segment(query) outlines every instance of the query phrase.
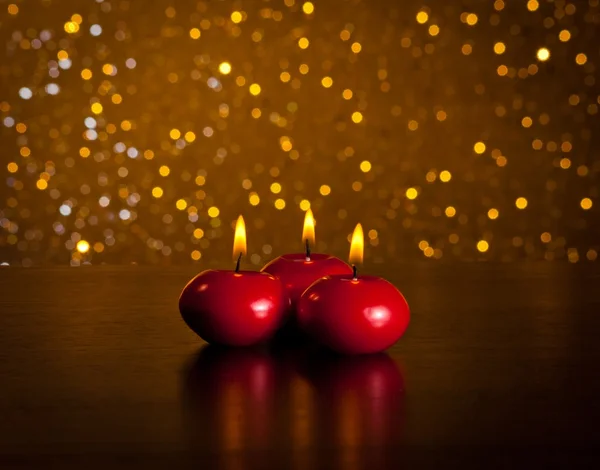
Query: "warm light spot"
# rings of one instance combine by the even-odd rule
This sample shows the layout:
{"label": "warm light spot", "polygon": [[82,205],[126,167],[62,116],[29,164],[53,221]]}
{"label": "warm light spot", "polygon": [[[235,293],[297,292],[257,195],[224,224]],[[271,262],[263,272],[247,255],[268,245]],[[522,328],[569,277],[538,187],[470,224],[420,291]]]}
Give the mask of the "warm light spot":
{"label": "warm light spot", "polygon": [[329,185],[322,185],[319,190],[321,195],[326,196],[330,194],[331,193],[331,189]]}
{"label": "warm light spot", "polygon": [[494,220],[498,218],[499,216],[499,212],[497,209],[493,208],[491,208],[490,210],[489,208],[487,215],[489,219]]}
{"label": "warm light spot", "polygon": [[242,18],[242,13],[238,11],[233,11],[235,12],[232,12],[230,17],[232,21],[233,22],[237,24],[241,22],[243,17]]}
{"label": "warm light spot", "polygon": [[332,78],[327,76],[323,78],[321,82],[323,87],[328,88],[329,88],[332,86],[333,82]]}
{"label": "warm light spot", "polygon": [[528,203],[527,199],[523,197],[518,197],[515,203],[515,204],[518,209],[524,209],[527,207]]}
{"label": "warm light spot", "polygon": [[181,133],[178,129],[174,128],[173,130],[172,128],[169,134],[169,135],[171,139],[176,140],[180,138],[181,137]]}
{"label": "warm light spot", "polygon": [[528,0],[527,5],[528,10],[534,12],[532,11],[536,11],[539,7],[539,3],[538,0]]}
{"label": "warm light spot", "polygon": [[508,72],[508,68],[504,65],[500,65],[497,69],[497,72],[499,76],[506,76]]}
{"label": "warm light spot", "polygon": [[504,53],[506,51],[506,47],[504,43],[502,42],[498,42],[494,44],[494,52],[499,55]]}
{"label": "warm light spot", "polygon": [[64,24],[64,29],[67,33],[72,34],[76,33],[78,32],[80,28],[79,24],[73,21],[69,21]]}
{"label": "warm light spot", "polygon": [[163,196],[163,192],[164,193],[162,188],[157,186],[152,189],[152,196],[156,198],[160,198]]}
{"label": "warm light spot", "polygon": [[440,30],[439,26],[434,24],[429,27],[428,31],[430,35],[435,37],[436,36],[439,34]]}
{"label": "warm light spot", "polygon": [[423,251],[423,253],[426,257],[431,258],[435,254],[435,250],[431,247],[427,246]]}
{"label": "warm light spot", "polygon": [[258,108],[253,108],[251,112],[252,117],[256,119],[260,118],[260,117],[262,114],[261,110]]}
{"label": "warm light spot", "polygon": [[522,119],[521,123],[523,127],[527,128],[531,127],[531,126],[533,123],[532,119],[529,117],[527,116]]}
{"label": "warm light spot", "polygon": [[362,226],[360,223],[356,225],[351,238],[351,244],[349,256],[349,262],[353,265],[360,264],[363,262],[364,240],[364,235]]}
{"label": "warm light spot", "polygon": [[204,231],[200,228],[196,228],[193,233],[194,238],[199,239],[203,238],[204,234]]}
{"label": "warm light spot", "polygon": [[308,39],[305,37],[303,37],[298,40],[298,46],[302,49],[306,49],[308,48],[310,43]]}
{"label": "warm light spot", "polygon": [[246,240],[246,234],[245,223],[243,218],[240,214],[236,222],[234,237],[233,252],[233,257],[236,261],[240,255],[246,255],[247,251]]}
{"label": "warm light spot", "polygon": [[228,75],[232,70],[232,67],[230,63],[228,62],[222,62],[219,66],[219,72],[224,75]]}
{"label": "warm light spot", "polygon": [[189,131],[185,133],[184,139],[189,143],[193,142],[196,138],[195,132]]}
{"label": "warm light spot", "polygon": [[193,260],[196,261],[200,260],[201,256],[201,252],[198,250],[193,250],[190,255]]}
{"label": "warm light spot", "polygon": [[454,217],[456,214],[456,209],[452,206],[448,206],[445,210],[445,215],[450,218],[450,217]]}
{"label": "warm light spot", "polygon": [[278,198],[280,199],[276,199],[274,203],[275,208],[279,210],[283,210],[285,208],[286,204],[284,199]]}
{"label": "warm light spot", "polygon": [[418,193],[416,189],[411,187],[407,189],[405,194],[408,199],[413,200],[418,196]]}
{"label": "warm light spot", "polygon": [[478,154],[482,154],[484,153],[486,149],[486,145],[482,142],[478,142],[474,144],[474,151]]}
{"label": "warm light spot", "polygon": [[76,248],[78,252],[84,254],[90,251],[90,247],[89,243],[85,240],[81,240],[77,242]]}
{"label": "warm light spot", "polygon": [[299,72],[304,75],[306,75],[309,71],[309,66],[306,64],[301,64],[299,67]]}
{"label": "warm light spot", "polygon": [[590,261],[595,261],[598,257],[598,253],[596,250],[592,249],[591,249],[587,251],[586,258]]}
{"label": "warm light spot", "polygon": [[353,122],[358,124],[359,123],[363,120],[363,114],[357,111],[353,113],[351,118]]}
{"label": "warm light spot", "polygon": [[538,49],[537,53],[537,57],[539,61],[547,61],[550,57],[550,53],[549,49],[545,48],[542,48]]}
{"label": "warm light spot", "polygon": [[168,176],[170,173],[170,169],[168,166],[164,165],[159,168],[159,174],[164,177]]}
{"label": "warm light spot", "polygon": [[559,163],[560,167],[563,169],[569,169],[571,166],[571,160],[568,158],[562,158]]}
{"label": "warm light spot", "polygon": [[357,54],[362,51],[362,46],[360,43],[356,42],[354,42],[351,46],[351,50],[356,54]]}
{"label": "warm light spot", "polygon": [[342,94],[343,98],[347,100],[349,100],[353,97],[353,93],[352,90],[348,89],[345,89]]}
{"label": "warm light spot", "polygon": [[483,253],[488,251],[489,247],[489,243],[488,242],[484,240],[480,240],[477,244],[477,250]]}
{"label": "warm light spot", "polygon": [[477,15],[473,13],[469,13],[466,17],[466,23],[471,26],[474,26],[478,21],[478,17]]}
{"label": "warm light spot", "polygon": [[591,199],[589,198],[583,198],[580,203],[581,208],[585,210],[589,210],[592,206],[593,204]]}
{"label": "warm light spot", "polygon": [[103,110],[103,108],[101,104],[97,102],[91,105],[91,109],[92,113],[96,114],[100,114]]}
{"label": "warm light spot", "polygon": [[184,199],[180,199],[176,201],[176,207],[177,209],[182,211],[186,209],[188,205],[186,201]]}
{"label": "warm light spot", "polygon": [[439,176],[440,180],[445,183],[445,182],[449,182],[451,180],[452,176],[450,172],[446,170],[445,170],[441,172]]}
{"label": "warm light spot", "polygon": [[122,97],[119,93],[115,94],[111,97],[111,101],[115,104],[120,104],[122,101]]}
{"label": "warm light spot", "polygon": [[280,80],[284,83],[286,83],[290,81],[291,80],[291,76],[289,72],[288,72],[285,71],[280,74]]}
{"label": "warm light spot", "polygon": [[303,199],[300,203],[299,205],[301,210],[306,211],[310,209],[311,205],[310,201]]}
{"label": "warm light spot", "polygon": [[102,68],[103,73],[107,75],[114,75],[116,71],[116,69],[113,65],[109,64],[104,64]]}
{"label": "warm light spot", "polygon": [[260,202],[260,198],[257,193],[253,192],[249,194],[249,203],[253,206],[257,206]]}
{"label": "warm light spot", "polygon": [[429,17],[428,13],[424,11],[417,12],[416,19],[419,24],[424,24],[428,21]]}
{"label": "warm light spot", "polygon": [[127,120],[125,120],[121,122],[121,129],[125,131],[127,131],[131,130],[132,126],[131,122]]}
{"label": "warm light spot", "polygon": [[507,158],[501,155],[496,159],[496,163],[498,165],[496,166],[503,167],[507,164]]}
{"label": "warm light spot", "polygon": [[569,41],[571,37],[571,33],[567,30],[561,30],[559,34],[559,40],[563,42],[565,42]]}
{"label": "warm light spot", "polygon": [[7,166],[8,171],[11,173],[16,173],[18,170],[18,164],[14,162],[10,162]]}
{"label": "warm light spot", "polygon": [[214,218],[218,217],[220,213],[220,210],[215,206],[213,206],[208,209],[208,213],[209,217]]}
{"label": "warm light spot", "polygon": [[255,84],[251,84],[249,88],[250,93],[255,96],[259,95],[261,92],[261,88],[259,84],[253,83]]}
{"label": "warm light spot", "polygon": [[365,173],[369,172],[371,170],[372,166],[370,162],[365,160],[366,161],[361,162],[360,167],[361,171]]}
{"label": "warm light spot", "polygon": [[306,14],[312,14],[314,11],[314,7],[313,3],[309,2],[305,2],[302,7],[303,12]]}
{"label": "warm light spot", "polygon": [[469,44],[464,44],[461,48],[461,53],[462,51],[463,55],[469,55],[471,54],[473,49],[471,45]]}
{"label": "warm light spot", "polygon": [[271,184],[270,188],[271,192],[275,194],[279,194],[281,192],[282,188],[281,184],[277,182],[275,182]]}
{"label": "warm light spot", "polygon": [[8,13],[11,15],[17,15],[19,11],[19,9],[17,5],[15,4],[9,4],[8,7]]}
{"label": "warm light spot", "polygon": [[48,185],[47,181],[43,179],[39,179],[36,183],[37,188],[41,190],[45,190],[46,189]]}
{"label": "warm light spot", "polygon": [[200,38],[201,34],[201,31],[197,28],[192,28],[189,32],[190,37],[195,40]]}
{"label": "warm light spot", "polygon": [[580,54],[577,54],[576,59],[575,59],[577,64],[579,65],[583,65],[587,62],[587,58],[586,54],[582,53],[578,53]]}
{"label": "warm light spot", "polygon": [[543,243],[548,243],[551,241],[552,237],[550,233],[549,232],[545,232],[541,234],[540,238]]}
{"label": "warm light spot", "polygon": [[91,70],[86,68],[81,71],[81,75],[82,79],[87,80],[91,79],[93,75]]}

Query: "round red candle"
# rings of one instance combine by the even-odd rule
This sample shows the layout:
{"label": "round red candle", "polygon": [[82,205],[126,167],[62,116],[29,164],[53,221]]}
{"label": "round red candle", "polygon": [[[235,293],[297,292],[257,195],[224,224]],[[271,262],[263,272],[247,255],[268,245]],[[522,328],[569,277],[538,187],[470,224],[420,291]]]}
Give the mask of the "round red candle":
{"label": "round red candle", "polygon": [[269,339],[282,322],[287,300],[281,282],[273,276],[266,273],[240,271],[239,266],[242,254],[246,252],[245,241],[245,228],[241,215],[237,221],[234,245],[234,255],[239,254],[236,271],[214,270],[204,271],[191,280],[182,291],[179,301],[179,308],[183,319],[191,329],[207,342],[231,346],[247,346]]}
{"label": "round red candle", "polygon": [[280,279],[290,300],[290,304],[294,307],[302,294],[314,281],[330,274],[352,274],[352,269],[348,264],[336,257],[324,254],[312,254],[309,247],[314,244],[314,218],[310,208],[305,215],[303,234],[303,239],[307,249],[305,253],[283,255],[273,260],[263,267],[261,271],[272,274]]}
{"label": "round red candle", "polygon": [[[297,316],[299,324],[306,332],[324,345],[340,353],[347,354],[362,354],[380,352],[390,347],[403,335],[409,323],[410,315],[408,304],[398,289],[386,280],[372,276],[358,276],[354,267],[355,273],[351,275],[331,275],[316,281],[303,294],[297,306]],[[362,260],[363,238],[362,228],[359,223],[353,234],[350,258],[353,263]]]}

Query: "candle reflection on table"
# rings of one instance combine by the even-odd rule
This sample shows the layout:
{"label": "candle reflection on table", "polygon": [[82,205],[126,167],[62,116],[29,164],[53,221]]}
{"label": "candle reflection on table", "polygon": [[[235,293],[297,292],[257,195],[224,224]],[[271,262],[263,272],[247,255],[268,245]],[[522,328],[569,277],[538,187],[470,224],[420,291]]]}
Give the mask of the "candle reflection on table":
{"label": "candle reflection on table", "polygon": [[311,468],[370,469],[385,468],[391,458],[397,459],[403,423],[404,381],[397,364],[386,354],[352,357],[344,357],[325,352],[296,349],[269,351],[250,349],[224,349],[207,345],[193,360],[184,375],[184,410],[190,441],[190,453],[213,456],[212,468],[238,469],[279,468],[307,469]]}

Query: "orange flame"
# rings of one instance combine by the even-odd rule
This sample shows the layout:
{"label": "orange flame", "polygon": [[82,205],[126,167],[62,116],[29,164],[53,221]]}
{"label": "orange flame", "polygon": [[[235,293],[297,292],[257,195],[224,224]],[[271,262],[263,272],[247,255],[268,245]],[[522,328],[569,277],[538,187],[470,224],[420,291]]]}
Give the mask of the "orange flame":
{"label": "orange flame", "polygon": [[364,236],[362,227],[360,223],[356,225],[356,226],[352,235],[351,242],[349,257],[349,262],[353,265],[360,264],[363,262],[364,242]]}
{"label": "orange flame", "polygon": [[305,214],[303,230],[302,237],[302,241],[304,242],[308,241],[313,247],[315,244],[315,220],[312,213],[311,209],[308,209]]}
{"label": "orange flame", "polygon": [[233,257],[235,261],[241,255],[246,255],[247,251],[246,240],[246,232],[244,218],[240,215],[237,220],[235,230],[233,249]]}

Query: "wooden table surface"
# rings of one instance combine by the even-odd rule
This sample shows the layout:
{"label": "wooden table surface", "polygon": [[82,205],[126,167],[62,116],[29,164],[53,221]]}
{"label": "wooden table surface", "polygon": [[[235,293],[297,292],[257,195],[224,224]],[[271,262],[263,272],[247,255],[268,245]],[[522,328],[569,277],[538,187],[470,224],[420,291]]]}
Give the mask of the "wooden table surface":
{"label": "wooden table surface", "polygon": [[195,273],[195,268],[102,267],[21,269],[0,267],[0,468],[86,468],[327,469],[446,468],[455,466],[481,468],[590,468],[599,463],[600,371],[600,269],[594,264],[455,264],[425,263],[370,269],[399,285],[412,307],[412,320],[405,337],[384,356],[343,359],[308,348],[281,347],[264,350],[201,350],[204,345],[183,323],[177,311],[178,292]]}

